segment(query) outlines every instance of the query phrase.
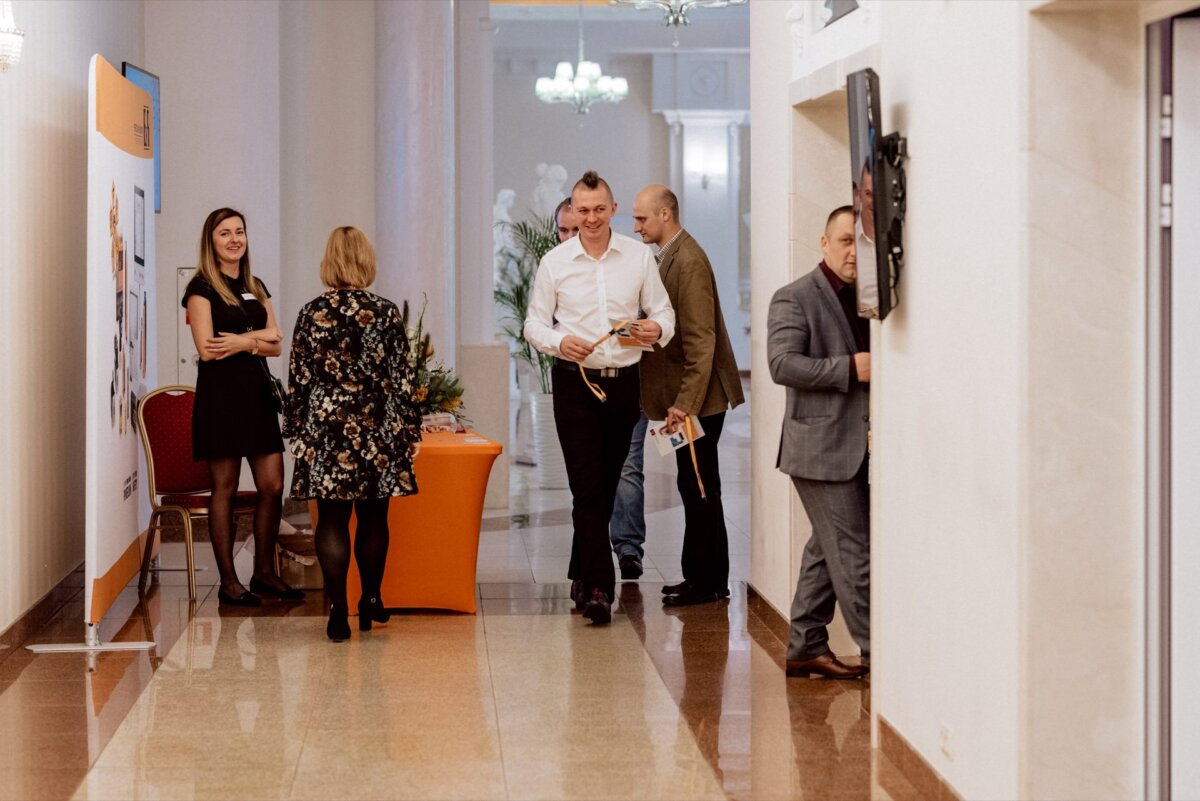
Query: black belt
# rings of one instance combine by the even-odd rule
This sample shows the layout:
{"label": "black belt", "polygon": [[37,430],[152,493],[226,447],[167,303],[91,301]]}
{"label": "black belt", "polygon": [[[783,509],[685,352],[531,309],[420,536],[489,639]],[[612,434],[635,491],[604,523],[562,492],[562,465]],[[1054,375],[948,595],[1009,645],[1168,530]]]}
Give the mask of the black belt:
{"label": "black belt", "polygon": [[[614,378],[626,375],[638,370],[638,364],[621,367],[592,368],[584,367],[583,371],[587,376],[599,378]],[[578,363],[556,357],[554,361],[555,366],[565,369],[574,370],[578,369]]]}

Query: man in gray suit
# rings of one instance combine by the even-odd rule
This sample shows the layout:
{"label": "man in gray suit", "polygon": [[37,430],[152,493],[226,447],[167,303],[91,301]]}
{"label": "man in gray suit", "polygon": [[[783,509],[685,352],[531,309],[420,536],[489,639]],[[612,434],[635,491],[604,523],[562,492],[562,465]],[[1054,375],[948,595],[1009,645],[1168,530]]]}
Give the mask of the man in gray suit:
{"label": "man in gray suit", "polygon": [[[869,517],[868,446],[870,359],[868,322],[857,316],[854,284],[857,274],[853,208],[845,205],[831,212],[820,244],[824,258],[816,269],[774,293],[768,312],[768,359],[773,382],[787,387],[787,404],[776,467],[790,475],[812,525],[812,535],[805,547],[792,608],[786,672],[789,677],[815,675],[836,679],[857,679],[869,672]],[[827,627],[834,615],[835,602],[839,605],[850,632],[862,652],[863,665],[846,665],[829,650]]]}

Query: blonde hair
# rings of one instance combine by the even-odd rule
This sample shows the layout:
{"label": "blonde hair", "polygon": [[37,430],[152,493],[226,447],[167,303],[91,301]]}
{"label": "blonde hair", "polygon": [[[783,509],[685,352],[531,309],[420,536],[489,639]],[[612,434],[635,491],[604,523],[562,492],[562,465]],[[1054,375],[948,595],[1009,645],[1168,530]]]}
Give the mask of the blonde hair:
{"label": "blonde hair", "polygon": [[328,240],[324,257],[320,265],[320,278],[323,284],[334,289],[342,288],[363,289],[374,282],[376,275],[376,255],[374,247],[362,231],[352,226],[343,226],[333,230]]}
{"label": "blonde hair", "polygon": [[[219,263],[213,248],[213,235],[219,225],[226,220],[236,217],[242,220],[242,228],[246,230],[246,219],[242,212],[226,207],[211,212],[204,223],[199,245],[199,258],[195,274],[206,280],[227,305],[239,305],[240,301],[228,287],[222,276]],[[252,276],[248,242],[239,262],[240,276],[246,291],[251,292],[263,304],[267,304],[267,296],[260,283]]]}

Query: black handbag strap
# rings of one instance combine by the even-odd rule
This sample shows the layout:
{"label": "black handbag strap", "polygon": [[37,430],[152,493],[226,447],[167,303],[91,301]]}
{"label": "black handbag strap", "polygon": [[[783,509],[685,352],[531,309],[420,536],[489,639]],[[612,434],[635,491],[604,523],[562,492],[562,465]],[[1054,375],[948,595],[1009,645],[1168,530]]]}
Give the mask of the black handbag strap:
{"label": "black handbag strap", "polygon": [[[242,298],[235,293],[238,309],[244,320],[246,327],[246,334],[254,330],[247,313],[242,302]],[[260,365],[266,376],[269,382],[277,380],[275,376],[270,371],[267,365],[266,357],[251,355]]]}

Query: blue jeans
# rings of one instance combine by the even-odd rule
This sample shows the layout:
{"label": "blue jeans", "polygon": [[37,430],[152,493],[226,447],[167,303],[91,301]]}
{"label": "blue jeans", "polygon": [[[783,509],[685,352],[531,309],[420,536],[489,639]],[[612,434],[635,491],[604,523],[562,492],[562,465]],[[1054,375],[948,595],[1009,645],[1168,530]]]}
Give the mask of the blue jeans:
{"label": "blue jeans", "polygon": [[644,449],[648,423],[647,419],[643,413],[633,431],[628,454],[623,466],[609,526],[611,543],[617,557],[633,556],[642,561],[646,532],[644,509]]}

